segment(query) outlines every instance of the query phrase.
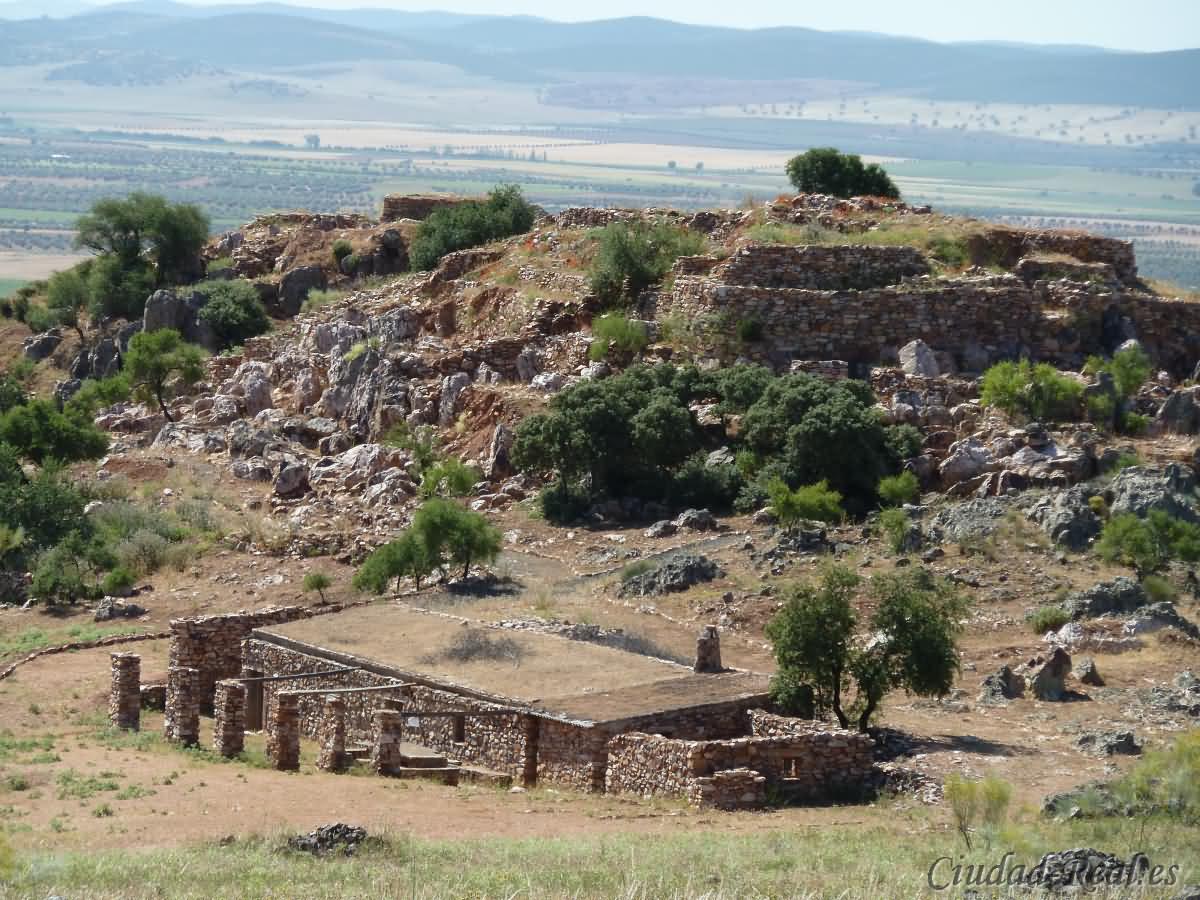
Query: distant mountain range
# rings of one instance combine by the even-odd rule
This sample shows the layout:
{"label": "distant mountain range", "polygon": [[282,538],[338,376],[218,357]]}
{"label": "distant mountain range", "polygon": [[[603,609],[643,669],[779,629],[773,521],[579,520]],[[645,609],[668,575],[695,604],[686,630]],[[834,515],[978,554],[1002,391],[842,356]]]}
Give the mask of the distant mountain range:
{"label": "distant mountain range", "polygon": [[783,28],[746,30],[685,24],[646,16],[570,24],[528,17],[488,17],[439,12],[420,13],[373,9],[321,10],[275,3],[197,7],[160,0],[143,0],[89,8],[72,0],[51,0],[37,5],[41,18],[28,18],[30,3],[0,3],[0,18],[11,18],[0,31],[0,64],[66,63],[107,54],[149,52],[182,62],[254,70],[364,60],[434,62],[502,80],[551,84],[596,78],[713,79],[749,80],[816,79],[857,83],[878,91],[933,99],[1026,103],[1074,103],[1177,108],[1200,108],[1200,50],[1140,54],[1074,46],[1038,46],[993,42],[948,44],[884,35]]}

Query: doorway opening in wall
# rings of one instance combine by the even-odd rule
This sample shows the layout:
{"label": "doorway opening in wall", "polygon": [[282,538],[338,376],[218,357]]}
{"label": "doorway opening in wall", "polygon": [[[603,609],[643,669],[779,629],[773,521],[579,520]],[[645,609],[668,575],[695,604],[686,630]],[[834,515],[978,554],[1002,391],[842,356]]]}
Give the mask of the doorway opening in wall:
{"label": "doorway opening in wall", "polygon": [[[261,731],[263,727],[263,682],[259,680],[246,682],[245,731]],[[262,673],[254,670],[247,672],[247,677],[255,679],[262,679]]]}

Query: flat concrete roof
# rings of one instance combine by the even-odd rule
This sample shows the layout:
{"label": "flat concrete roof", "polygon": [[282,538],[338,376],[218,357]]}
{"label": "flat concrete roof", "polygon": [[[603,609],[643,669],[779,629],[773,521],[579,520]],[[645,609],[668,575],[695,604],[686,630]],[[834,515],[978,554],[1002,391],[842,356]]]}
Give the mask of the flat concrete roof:
{"label": "flat concrete roof", "polygon": [[[500,628],[454,616],[420,610],[400,604],[376,605],[258,629],[255,634],[313,655],[343,662],[349,657],[366,662],[390,676],[466,692],[492,702],[529,708],[554,718],[593,723],[602,723],[762,696],[768,691],[768,676],[735,671],[701,676],[684,666],[599,645],[535,631]],[[468,629],[482,630],[492,639],[510,639],[518,650],[513,660],[457,660],[445,653]]]}

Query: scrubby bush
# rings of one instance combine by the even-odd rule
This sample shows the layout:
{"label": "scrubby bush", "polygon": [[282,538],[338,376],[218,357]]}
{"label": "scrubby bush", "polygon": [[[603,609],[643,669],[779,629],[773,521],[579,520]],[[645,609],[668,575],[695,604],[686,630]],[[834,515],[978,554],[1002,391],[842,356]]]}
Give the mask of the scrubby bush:
{"label": "scrubby bush", "polygon": [[641,352],[648,344],[648,336],[644,323],[630,320],[620,313],[611,312],[598,317],[592,324],[593,340],[589,349],[589,356],[594,362],[606,358],[611,346],[621,353],[633,354]]}
{"label": "scrubby bush", "polygon": [[162,567],[167,557],[169,541],[158,532],[147,529],[140,529],[115,546],[115,554],[120,564],[131,571],[144,575],[152,574]]}
{"label": "scrubby bush", "polygon": [[985,405],[1001,409],[1010,414],[1041,421],[1073,420],[1080,414],[1083,385],[1075,379],[1060,373],[1046,363],[1032,364],[1027,359],[1019,362],[1005,361],[992,366],[983,376],[980,398]]}
{"label": "scrubby bush", "polygon": [[219,349],[242,345],[246,339],[258,336],[269,330],[270,322],[257,291],[251,283],[243,280],[211,281],[200,285],[196,289],[208,298],[198,317],[211,327],[217,339]]}
{"label": "scrubby bush", "polygon": [[1145,352],[1140,346],[1135,345],[1116,352],[1110,360],[1094,356],[1088,359],[1085,369],[1090,374],[1106,373],[1111,376],[1118,395],[1122,398],[1131,398],[1150,377],[1152,370],[1152,362]]}
{"label": "scrubby bush", "polygon": [[1142,579],[1141,583],[1151,603],[1174,602],[1178,599],[1178,594],[1174,587],[1167,579],[1157,575],[1148,575]]}
{"label": "scrubby bush", "polygon": [[1151,510],[1144,520],[1131,512],[1114,516],[1107,522],[1096,544],[1096,551],[1104,560],[1133,567],[1141,578],[1161,570],[1172,558],[1192,563],[1200,559],[1200,526],[1173,517],[1163,510]]}
{"label": "scrubby bush", "polygon": [[920,491],[920,484],[915,474],[908,469],[897,475],[887,476],[880,480],[878,487],[878,494],[884,504],[890,506],[899,506],[911,503],[918,498]]}
{"label": "scrubby bush", "polygon": [[336,239],[332,245],[332,254],[336,263],[340,265],[344,258],[353,254],[354,250],[353,246],[350,241],[343,239]]}
{"label": "scrubby bush", "polygon": [[760,320],[751,318],[739,320],[736,329],[738,340],[743,343],[756,343],[762,340],[764,332],[763,324]]}
{"label": "scrubby bush", "polygon": [[410,263],[415,271],[432,270],[446,254],[526,232],[531,228],[536,216],[535,208],[525,200],[519,187],[515,185],[506,185],[494,189],[485,201],[473,201],[435,210],[420,226],[409,248]]}
{"label": "scrubby bush", "polygon": [[100,585],[104,594],[118,596],[127,594],[136,582],[136,576],[133,571],[123,565],[119,565],[107,573],[102,580]]}
{"label": "scrubby bush", "polygon": [[0,442],[12,447],[19,455],[39,465],[51,460],[71,462],[102,457],[109,447],[108,437],[83,416],[62,412],[49,400],[38,398],[13,407],[0,416]]}
{"label": "scrubby bush", "polygon": [[440,461],[424,469],[419,491],[421,496],[427,498],[436,496],[447,497],[463,497],[469,494],[481,478],[481,474],[476,468],[466,465],[459,460],[450,458]]}
{"label": "scrubby bush", "polygon": [[896,555],[904,552],[911,523],[908,514],[902,509],[893,507],[881,511],[879,520],[880,526],[887,541],[890,551]]}
{"label": "scrubby bush", "polygon": [[802,521],[818,521],[832,524],[840,521],[844,516],[841,494],[831,489],[826,481],[805,485],[793,490],[781,479],[775,479],[767,487],[773,513],[786,530],[791,531]]}
{"label": "scrubby bush", "polygon": [[1050,631],[1056,631],[1072,620],[1070,614],[1060,606],[1046,605],[1034,610],[1026,617],[1026,621],[1030,628],[1035,634],[1042,635]]}
{"label": "scrubby bush", "polygon": [[807,193],[822,193],[844,198],[856,196],[874,196],[898,198],[901,194],[884,169],[876,164],[864,165],[860,156],[853,154],[843,154],[833,147],[812,149],[789,160],[786,166],[786,174],[796,190]]}
{"label": "scrubby bush", "polygon": [[1007,818],[1013,786],[991,774],[978,782],[956,773],[951,773],[944,780],[944,795],[953,815],[956,829],[969,850],[973,848],[971,834],[980,829],[994,831],[1002,827]]}
{"label": "scrubby bush", "polygon": [[678,257],[700,254],[706,243],[701,234],[665,223],[651,224],[638,221],[631,223],[614,223],[600,231],[598,251],[590,269],[590,288],[606,306],[624,305],[636,300],[644,290],[661,281]]}

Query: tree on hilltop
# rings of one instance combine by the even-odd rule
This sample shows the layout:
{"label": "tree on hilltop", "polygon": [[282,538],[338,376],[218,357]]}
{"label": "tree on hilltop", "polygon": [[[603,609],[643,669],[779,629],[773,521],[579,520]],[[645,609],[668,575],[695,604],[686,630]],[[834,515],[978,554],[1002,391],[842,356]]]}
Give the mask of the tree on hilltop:
{"label": "tree on hilltop", "polygon": [[864,164],[858,154],[843,154],[834,147],[812,149],[789,160],[786,166],[786,173],[797,190],[806,193],[823,193],[842,198],[857,196],[876,196],[899,199],[900,192],[885,170],[877,164]]}

